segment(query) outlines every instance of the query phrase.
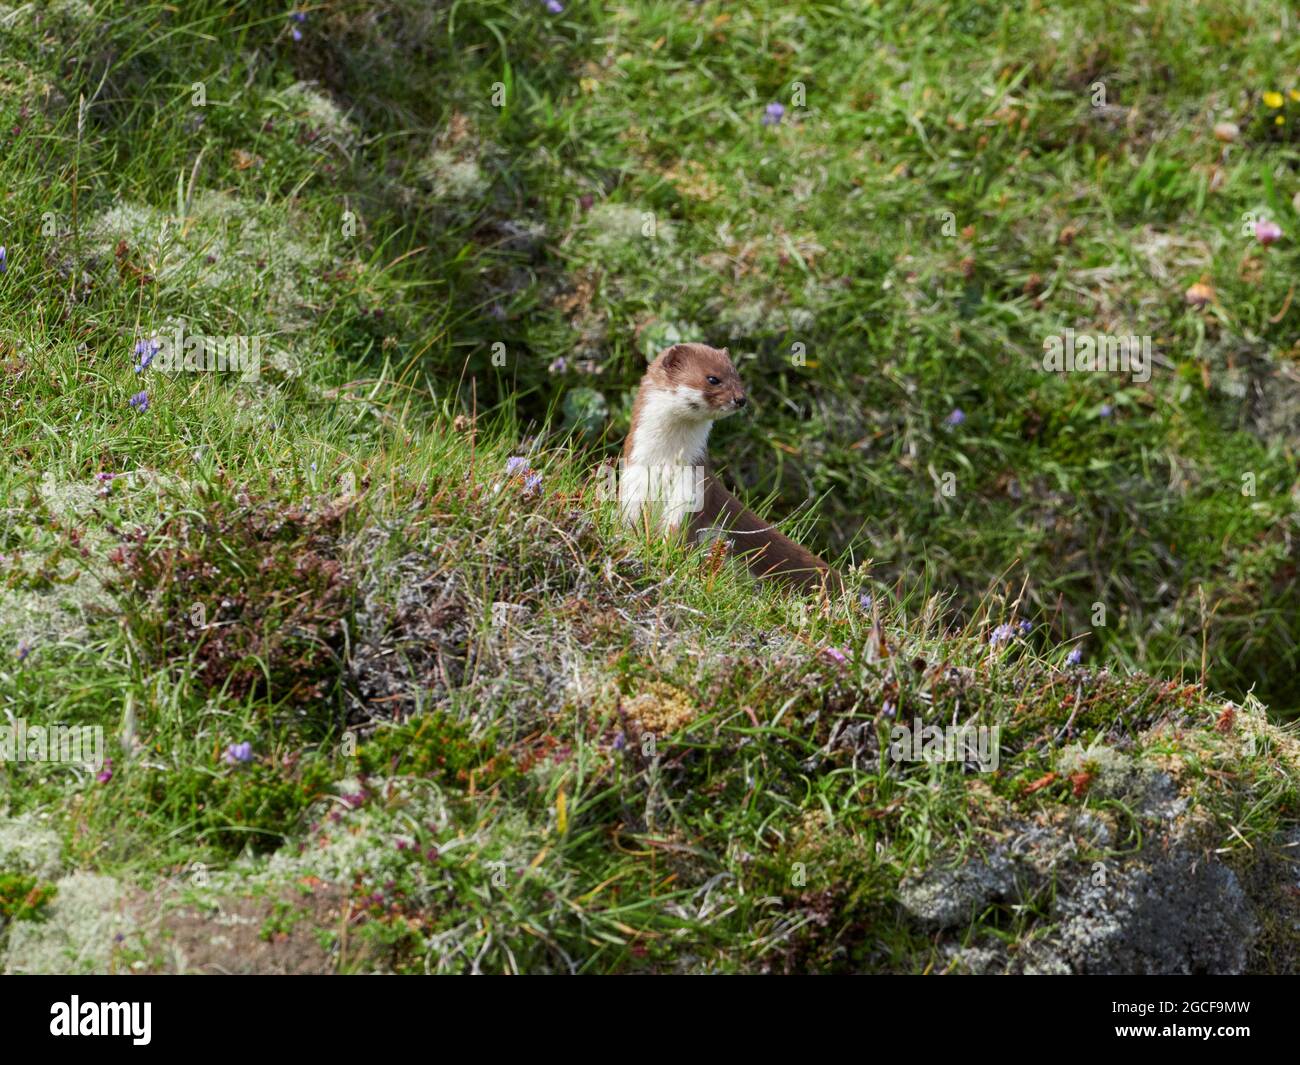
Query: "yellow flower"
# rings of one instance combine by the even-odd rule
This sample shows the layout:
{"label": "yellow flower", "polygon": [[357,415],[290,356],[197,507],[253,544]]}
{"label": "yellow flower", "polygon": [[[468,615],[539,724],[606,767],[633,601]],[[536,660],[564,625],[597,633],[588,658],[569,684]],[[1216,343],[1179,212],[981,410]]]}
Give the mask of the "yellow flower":
{"label": "yellow flower", "polygon": [[1277,115],[1274,120],[1276,125],[1281,125],[1285,124],[1285,118],[1281,115]]}
{"label": "yellow flower", "polygon": [[1300,102],[1300,91],[1293,89],[1288,92],[1288,94],[1293,101]]}
{"label": "yellow flower", "polygon": [[1284,98],[1280,92],[1273,91],[1269,91],[1262,94],[1262,99],[1266,106],[1276,109],[1282,107],[1284,102]]}

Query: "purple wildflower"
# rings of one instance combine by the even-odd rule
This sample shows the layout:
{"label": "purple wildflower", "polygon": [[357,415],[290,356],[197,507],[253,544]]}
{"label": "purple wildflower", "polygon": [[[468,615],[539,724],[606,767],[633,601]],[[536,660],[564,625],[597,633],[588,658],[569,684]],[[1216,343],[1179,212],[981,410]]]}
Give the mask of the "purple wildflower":
{"label": "purple wildflower", "polygon": [[784,106],[778,102],[772,102],[767,105],[762,120],[762,124],[766,126],[778,125],[783,119],[785,112]]}
{"label": "purple wildflower", "polygon": [[1104,403],[1099,410],[1099,416],[1103,418],[1110,418],[1113,414],[1113,406],[1108,403]]}
{"label": "purple wildflower", "polygon": [[1262,244],[1267,246],[1274,243],[1282,237],[1283,233],[1279,225],[1271,220],[1260,220],[1255,223],[1254,228],[1256,239]]}
{"label": "purple wildflower", "polygon": [[547,0],[545,5],[548,11],[553,14],[561,14],[565,10],[563,4],[558,1],[560,0]]}
{"label": "purple wildflower", "polygon": [[96,780],[102,784],[106,784],[111,781],[113,777],[112,762],[111,757],[104,760],[104,766],[96,776]]}
{"label": "purple wildflower", "polygon": [[365,791],[361,791],[353,794],[343,795],[342,800],[343,804],[349,809],[356,809],[363,805],[367,797]]}
{"label": "purple wildflower", "polygon": [[823,653],[830,659],[838,664],[843,664],[847,662],[847,657],[840,649],[833,647],[828,647],[823,649]]}
{"label": "purple wildflower", "polygon": [[140,413],[146,412],[149,406],[148,391],[142,391],[131,396],[128,404]]}
{"label": "purple wildflower", "polygon": [[964,423],[966,419],[966,415],[962,409],[958,407],[952,410],[945,420],[945,423],[950,426],[958,426]]}
{"label": "purple wildflower", "polygon": [[863,593],[859,599],[859,608],[865,612],[871,609],[873,601],[872,595],[869,593]]}
{"label": "purple wildflower", "polygon": [[290,31],[290,35],[293,41],[299,42],[303,39],[303,35],[300,30],[293,26]]}
{"label": "purple wildflower", "polygon": [[30,655],[32,648],[25,640],[19,642],[16,651],[18,661],[24,661]]}
{"label": "purple wildflower", "polygon": [[564,373],[567,369],[567,361],[563,356],[559,356],[548,367],[548,372],[552,374],[557,374]]}
{"label": "purple wildflower", "polygon": [[1032,632],[1033,626],[1031,622],[1027,620],[1022,620],[1018,626],[1019,631],[1022,636],[1027,636]]}
{"label": "purple wildflower", "polygon": [[526,477],[524,481],[524,495],[529,496],[533,495],[540,491],[542,480],[542,474],[535,472],[530,472]]}
{"label": "purple wildflower", "polygon": [[307,19],[307,13],[300,11],[296,11],[291,14],[291,18],[295,21],[301,23],[305,22]]}
{"label": "purple wildflower", "polygon": [[526,471],[528,467],[527,460],[522,457],[514,456],[507,459],[506,472],[507,476],[513,476],[518,473]]}
{"label": "purple wildflower", "polygon": [[623,732],[621,731],[615,735],[612,746],[614,750],[623,750],[626,746],[626,738]]}
{"label": "purple wildflower", "polygon": [[252,760],[253,756],[251,742],[246,741],[241,743],[228,746],[223,756],[224,761],[230,765],[244,764]]}
{"label": "purple wildflower", "polygon": [[1015,631],[1011,625],[1007,624],[1003,624],[996,627],[990,635],[989,644],[994,647],[1013,638]]}
{"label": "purple wildflower", "polygon": [[1078,665],[1082,661],[1083,655],[1083,651],[1082,647],[1076,647],[1068,654],[1066,661],[1067,665]]}
{"label": "purple wildflower", "polygon": [[7,250],[6,246],[0,245],[0,273],[7,273]]}
{"label": "purple wildflower", "polygon": [[139,340],[135,346],[135,354],[140,357],[140,362],[135,367],[135,373],[140,373],[147,369],[156,355],[161,349],[161,344],[157,339]]}

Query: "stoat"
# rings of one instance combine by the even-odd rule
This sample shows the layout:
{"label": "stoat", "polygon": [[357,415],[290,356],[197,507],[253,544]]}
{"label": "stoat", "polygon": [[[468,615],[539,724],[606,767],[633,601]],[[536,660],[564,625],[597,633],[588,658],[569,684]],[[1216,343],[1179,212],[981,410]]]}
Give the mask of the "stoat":
{"label": "stoat", "polygon": [[724,536],[756,577],[776,580],[803,591],[839,590],[841,577],[824,562],[751,512],[718,482],[707,465],[707,441],[712,424],[746,406],[746,390],[726,350],[693,343],[673,345],[659,354],[644,375],[634,403],[629,434],[625,443],[619,489],[620,512],[624,523],[670,535],[685,527],[690,538],[698,543]]}

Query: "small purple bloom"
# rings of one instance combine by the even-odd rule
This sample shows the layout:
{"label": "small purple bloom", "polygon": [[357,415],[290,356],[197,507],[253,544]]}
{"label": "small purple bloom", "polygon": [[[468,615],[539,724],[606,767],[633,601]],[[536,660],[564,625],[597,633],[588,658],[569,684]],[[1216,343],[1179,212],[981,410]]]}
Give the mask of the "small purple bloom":
{"label": "small purple bloom", "polygon": [[16,651],[17,658],[20,662],[25,660],[30,655],[32,648],[25,640],[19,642]]}
{"label": "small purple bloom", "polygon": [[113,777],[112,762],[112,758],[105,759],[104,766],[96,776],[96,780],[101,784],[105,784],[111,781]]}
{"label": "small purple bloom", "polygon": [[1255,223],[1254,228],[1256,238],[1261,244],[1270,245],[1280,239],[1283,233],[1279,225],[1271,220],[1260,220]]}
{"label": "small purple bloom", "polygon": [[823,653],[834,662],[841,665],[847,662],[847,657],[840,649],[833,647],[828,647],[823,649]]}
{"label": "small purple bloom", "polygon": [[966,419],[964,411],[960,408],[954,408],[946,418],[945,423],[950,426],[958,426],[964,423]]}
{"label": "small purple bloom", "polygon": [[303,38],[302,32],[295,27],[291,28],[290,35],[293,41],[300,42]]}
{"label": "small purple bloom", "polygon": [[762,124],[766,126],[778,125],[783,119],[785,112],[784,106],[778,102],[772,102],[767,105],[762,120]]}
{"label": "small purple bloom", "polygon": [[437,847],[431,847],[426,850],[425,855],[426,859],[431,862],[437,861],[439,857],[439,852]]}
{"label": "small purple bloom", "polygon": [[996,627],[990,635],[989,644],[994,647],[1013,638],[1015,631],[1010,624],[1003,624]]}
{"label": "small purple bloom", "polygon": [[7,273],[7,250],[6,246],[0,245],[0,273]]}
{"label": "small purple bloom", "polygon": [[621,730],[615,737],[612,745],[614,750],[623,750],[626,746],[626,739],[624,734]]}
{"label": "small purple bloom", "polygon": [[306,12],[296,11],[291,14],[291,18],[295,21],[301,23],[305,22],[307,18]]}
{"label": "small purple bloom", "polygon": [[356,809],[363,805],[367,797],[366,792],[362,791],[357,793],[342,796],[343,804],[349,809]]}
{"label": "small purple bloom", "polygon": [[556,358],[548,367],[548,372],[552,374],[557,374],[564,373],[567,369],[567,360],[562,356]]}
{"label": "small purple bloom", "polygon": [[896,713],[896,707],[893,701],[887,699],[882,705],[882,712],[887,717],[894,717]]}
{"label": "small purple bloom", "polygon": [[146,412],[149,406],[148,391],[142,391],[131,396],[128,404],[140,413]]}
{"label": "small purple bloom", "polygon": [[1078,665],[1082,661],[1083,655],[1082,647],[1076,647],[1068,654],[1066,661],[1068,665]]}
{"label": "small purple bloom", "polygon": [[1113,414],[1113,406],[1108,403],[1104,403],[1099,410],[1099,416],[1103,418],[1110,418]]}
{"label": "small purple bloom", "polygon": [[561,14],[564,10],[564,5],[558,1],[560,0],[547,0],[545,5],[548,11],[553,14]]}
{"label": "small purple bloom", "polygon": [[872,595],[869,593],[863,593],[859,599],[859,606],[861,610],[866,611],[871,609],[873,601]]}
{"label": "small purple bloom", "polygon": [[135,346],[135,354],[140,357],[140,362],[135,367],[135,372],[140,373],[147,369],[156,355],[161,349],[161,344],[157,339],[139,340]]}
{"label": "small purple bloom", "polygon": [[527,460],[522,457],[514,456],[507,459],[506,472],[507,476],[513,476],[521,472],[526,471],[528,467]]}
{"label": "small purple bloom", "polygon": [[1032,632],[1033,626],[1031,622],[1027,620],[1022,620],[1019,624],[1018,628],[1021,635],[1026,636]]}
{"label": "small purple bloom", "polygon": [[524,495],[529,496],[533,495],[540,491],[542,480],[542,474],[535,472],[531,472],[526,477],[524,481]]}
{"label": "small purple bloom", "polygon": [[251,742],[246,741],[241,743],[230,745],[224,753],[223,758],[226,763],[230,765],[244,764],[252,760],[253,755]]}

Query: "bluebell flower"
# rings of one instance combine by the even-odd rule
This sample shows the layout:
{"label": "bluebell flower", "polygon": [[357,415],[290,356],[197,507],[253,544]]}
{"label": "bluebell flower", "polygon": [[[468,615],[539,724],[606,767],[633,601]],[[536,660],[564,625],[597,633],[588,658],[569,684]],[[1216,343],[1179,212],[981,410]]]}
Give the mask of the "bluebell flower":
{"label": "bluebell flower", "polygon": [[247,741],[237,744],[233,744],[228,747],[222,758],[230,765],[243,764],[252,760],[253,755],[251,742]]}
{"label": "bluebell flower", "polygon": [[131,396],[128,404],[140,413],[146,412],[149,406],[148,391],[142,391]]}
{"label": "bluebell flower", "polygon": [[0,244],[0,273],[7,273],[7,248]]}
{"label": "bluebell flower", "polygon": [[1078,665],[1082,661],[1083,655],[1082,647],[1076,647],[1068,654],[1066,661],[1068,665]]}

